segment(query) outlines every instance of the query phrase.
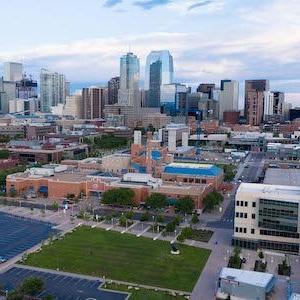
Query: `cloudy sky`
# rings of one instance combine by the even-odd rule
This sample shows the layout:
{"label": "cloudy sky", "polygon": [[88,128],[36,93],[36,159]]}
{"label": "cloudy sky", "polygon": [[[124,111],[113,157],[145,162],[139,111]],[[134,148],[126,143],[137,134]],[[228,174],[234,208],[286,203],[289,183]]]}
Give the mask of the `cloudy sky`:
{"label": "cloudy sky", "polygon": [[10,60],[23,61],[28,72],[36,74],[42,66],[51,70],[65,73],[72,82],[103,82],[119,73],[119,57],[130,49],[141,58],[141,74],[142,80],[146,55],[152,50],[169,49],[174,57],[176,81],[194,85],[200,82],[217,82],[221,79],[228,78],[242,81],[248,78],[270,78],[272,89],[278,89],[290,93],[300,93],[300,0],[50,0],[11,0],[2,2],[0,24],[2,29],[0,47],[0,62]]}

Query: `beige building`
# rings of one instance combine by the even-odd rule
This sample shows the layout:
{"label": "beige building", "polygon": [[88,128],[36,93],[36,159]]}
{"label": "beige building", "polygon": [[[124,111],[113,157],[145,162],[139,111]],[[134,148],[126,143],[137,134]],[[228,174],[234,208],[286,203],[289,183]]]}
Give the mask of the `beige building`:
{"label": "beige building", "polygon": [[270,249],[285,252],[295,253],[299,254],[300,230],[300,186],[289,186],[264,184],[242,183],[238,189],[236,194],[235,205],[235,215],[234,226],[233,245],[256,250],[259,249]]}
{"label": "beige building", "polygon": [[83,99],[82,94],[74,94],[76,95],[67,96],[66,98],[66,102],[64,108],[63,114],[66,115],[72,116],[76,118],[81,119],[83,118]]}

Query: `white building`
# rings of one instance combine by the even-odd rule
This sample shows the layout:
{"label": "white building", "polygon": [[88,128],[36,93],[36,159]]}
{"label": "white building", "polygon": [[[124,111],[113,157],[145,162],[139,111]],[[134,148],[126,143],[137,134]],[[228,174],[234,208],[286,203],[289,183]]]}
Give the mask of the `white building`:
{"label": "white building", "polygon": [[253,249],[270,249],[284,252],[295,253],[299,254],[300,214],[300,186],[289,186],[247,183],[242,183],[238,189],[236,194],[233,244],[242,247]]}
{"label": "white building", "polygon": [[33,98],[29,99],[18,99],[10,100],[9,103],[9,113],[14,114],[30,115],[34,114],[37,110],[38,106],[38,101],[36,98]]}
{"label": "white building", "polygon": [[65,104],[66,96],[66,80],[64,74],[53,73],[45,69],[41,69],[40,78],[40,90],[41,104],[41,108],[42,112],[50,113],[51,109],[51,106],[56,106],[59,104]]}
{"label": "white building", "polygon": [[221,87],[219,95],[219,119],[223,121],[223,116],[224,112],[231,111],[238,111],[239,109],[238,105],[239,99],[239,84],[237,81],[231,80],[222,80],[221,83]]}
{"label": "white building", "polygon": [[5,62],[4,65],[4,75],[3,77],[4,81],[10,81],[15,82],[20,81],[22,80],[23,72],[23,67],[22,63],[10,62]]}
{"label": "white building", "polygon": [[265,91],[267,92],[264,92],[264,119],[266,119],[266,116],[275,114],[274,113],[274,93],[269,91]]}

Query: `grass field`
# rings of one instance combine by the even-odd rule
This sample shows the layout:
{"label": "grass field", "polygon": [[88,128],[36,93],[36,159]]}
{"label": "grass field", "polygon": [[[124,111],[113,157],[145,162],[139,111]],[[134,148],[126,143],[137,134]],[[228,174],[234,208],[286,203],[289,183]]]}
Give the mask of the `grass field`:
{"label": "grass field", "polygon": [[44,246],[42,251],[38,253],[30,254],[25,263],[29,265],[52,269],[57,269],[65,271],[109,278],[110,279],[161,287],[191,292],[210,254],[209,250],[181,245],[179,247],[181,254],[177,255],[170,254],[170,244],[167,242],[149,239],[116,232],[86,227],[80,227],[71,234],[66,235],[64,239],[55,241],[50,245]]}

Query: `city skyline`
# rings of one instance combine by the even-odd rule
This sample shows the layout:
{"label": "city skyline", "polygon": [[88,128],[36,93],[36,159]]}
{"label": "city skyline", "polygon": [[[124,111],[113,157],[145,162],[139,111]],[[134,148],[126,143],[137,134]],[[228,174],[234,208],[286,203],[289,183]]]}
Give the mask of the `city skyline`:
{"label": "city skyline", "polygon": [[[194,0],[184,1],[177,0],[171,1],[105,1],[93,0],[87,5],[81,1],[62,1],[55,0],[50,3],[40,3],[36,0],[30,0],[25,3],[16,0],[3,4],[4,15],[2,19],[3,24],[8,24],[11,17],[15,17],[18,21],[6,28],[0,50],[0,62],[9,61],[23,61],[26,69],[35,75],[41,67],[64,73],[72,82],[89,81],[105,81],[118,74],[118,58],[130,49],[141,59],[141,73],[143,77],[147,53],[152,50],[168,49],[174,57],[175,81],[195,85],[199,82],[217,82],[222,79],[229,78],[240,82],[246,79],[269,78],[273,89],[291,93],[300,93],[300,71],[299,57],[300,25],[298,18],[300,7],[299,1],[294,0],[287,2],[282,0],[268,1],[241,1],[232,0],[198,1]],[[19,29],[22,23],[31,28],[31,35],[24,35]],[[83,22],[78,22],[85,14],[90,16]],[[15,4],[23,14],[14,13]],[[272,19],[274,15],[279,15],[275,25]],[[52,22],[53,12],[56,16],[56,23]],[[29,20],[35,20],[34,24]]]}

